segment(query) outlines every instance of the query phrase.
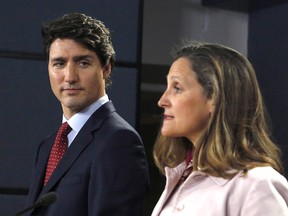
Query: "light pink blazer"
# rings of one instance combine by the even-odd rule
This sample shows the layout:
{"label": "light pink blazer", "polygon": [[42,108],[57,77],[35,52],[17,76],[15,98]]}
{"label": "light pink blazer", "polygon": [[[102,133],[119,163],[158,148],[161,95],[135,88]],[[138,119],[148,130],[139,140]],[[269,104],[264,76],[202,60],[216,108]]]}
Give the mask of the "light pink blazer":
{"label": "light pink blazer", "polygon": [[209,176],[199,171],[193,172],[178,189],[168,204],[163,208],[165,202],[185,169],[185,162],[174,168],[165,168],[166,176],[166,186],[158,202],[153,211],[152,216],[173,216],[177,215],[186,216],[258,216],[288,216],[288,184],[286,178],[270,167],[260,167],[249,170],[247,175],[243,177],[240,173],[232,179],[228,180],[221,178]]}

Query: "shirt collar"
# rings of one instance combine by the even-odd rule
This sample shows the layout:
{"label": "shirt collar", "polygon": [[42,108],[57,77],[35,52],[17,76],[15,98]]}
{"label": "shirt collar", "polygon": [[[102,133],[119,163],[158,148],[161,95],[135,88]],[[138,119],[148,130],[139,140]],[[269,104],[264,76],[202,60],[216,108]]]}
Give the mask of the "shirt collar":
{"label": "shirt collar", "polygon": [[[205,173],[201,171],[194,171],[190,174],[192,178],[193,177],[196,177],[196,175],[198,179],[200,175],[203,178],[207,177],[207,178],[211,179],[214,183],[221,187],[222,186],[226,184],[229,180],[230,179],[225,179],[221,177],[217,177],[208,175]],[[166,175],[175,176],[175,175],[178,176],[182,175],[187,165],[186,166],[186,161],[184,161],[174,168],[165,167],[165,169]]]}
{"label": "shirt collar", "polygon": [[108,95],[106,93],[104,96],[100,98],[96,101],[90,105],[74,115],[68,120],[65,117],[63,113],[62,121],[63,123],[67,121],[71,128],[78,133],[83,126],[94,112],[100,108],[101,106],[109,101]]}

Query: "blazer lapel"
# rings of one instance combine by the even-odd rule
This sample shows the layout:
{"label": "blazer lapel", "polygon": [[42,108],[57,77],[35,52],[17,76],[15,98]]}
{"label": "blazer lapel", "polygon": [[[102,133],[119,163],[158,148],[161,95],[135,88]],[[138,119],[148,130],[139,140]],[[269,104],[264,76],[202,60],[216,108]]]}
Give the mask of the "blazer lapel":
{"label": "blazer lapel", "polygon": [[[68,150],[54,171],[48,182],[41,192],[40,196],[50,191],[54,185],[58,182],[71,166],[81,153],[93,140],[93,135],[92,133],[100,127],[102,123],[105,119],[110,113],[115,111],[115,109],[111,101],[110,101],[100,107],[90,118],[79,132],[72,143]],[[48,156],[46,161],[47,163]],[[46,167],[46,162],[45,165]]]}

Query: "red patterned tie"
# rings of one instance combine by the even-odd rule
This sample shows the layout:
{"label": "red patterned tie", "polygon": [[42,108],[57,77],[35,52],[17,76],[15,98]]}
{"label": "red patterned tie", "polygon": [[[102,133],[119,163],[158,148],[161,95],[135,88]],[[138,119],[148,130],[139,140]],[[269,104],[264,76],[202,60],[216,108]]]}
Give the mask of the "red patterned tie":
{"label": "red patterned tie", "polygon": [[67,122],[64,122],[60,127],[57,134],[56,138],[52,147],[47,165],[45,178],[44,183],[44,185],[46,185],[50,177],[57,166],[59,162],[65,153],[67,149],[68,145],[68,140],[67,135],[70,133],[71,129],[71,128]]}

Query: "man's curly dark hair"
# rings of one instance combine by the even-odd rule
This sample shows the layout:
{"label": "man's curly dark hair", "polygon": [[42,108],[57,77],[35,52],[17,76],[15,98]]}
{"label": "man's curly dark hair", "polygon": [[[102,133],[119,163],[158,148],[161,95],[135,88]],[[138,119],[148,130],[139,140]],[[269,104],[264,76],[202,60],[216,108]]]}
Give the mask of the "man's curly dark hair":
{"label": "man's curly dark hair", "polygon": [[[88,49],[94,51],[98,57],[101,63],[102,67],[110,63],[112,68],[113,68],[115,61],[115,52],[112,43],[111,38],[111,34],[108,28],[106,28],[102,21],[96,19],[81,13],[71,13],[65,15],[61,17],[47,22],[42,25],[42,39],[46,56],[49,60],[50,45],[58,38],[63,39],[72,39],[83,45]],[[106,87],[112,83],[109,76],[106,80]]]}

